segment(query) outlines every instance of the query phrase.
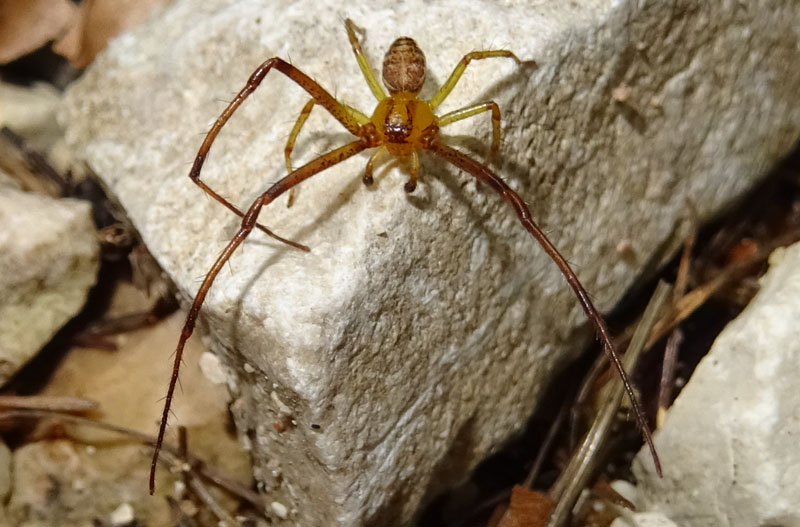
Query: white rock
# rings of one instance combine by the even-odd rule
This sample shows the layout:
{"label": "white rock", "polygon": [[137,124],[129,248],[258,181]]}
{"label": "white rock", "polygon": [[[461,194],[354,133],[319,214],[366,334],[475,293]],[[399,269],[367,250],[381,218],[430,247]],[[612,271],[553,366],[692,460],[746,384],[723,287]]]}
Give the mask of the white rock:
{"label": "white rock", "polygon": [[683,527],[744,527],[758,525],[800,526],[800,450],[797,445],[800,434],[800,392],[797,387],[797,374],[800,366],[800,243],[772,255],[772,266],[762,281],[762,289],[742,314],[725,328],[697,369],[669,412],[663,429],[657,433],[656,443],[664,469],[663,480],[653,474],[646,453],[640,451],[634,469],[640,484],[639,491],[646,510],[663,512]]}
{"label": "white rock", "polygon": [[[462,2],[376,2],[346,7],[331,1],[242,2],[178,0],[158,18],[117,40],[69,94],[63,116],[69,138],[120,197],[151,250],[189,299],[239,222],[185,177],[205,131],[258,64],[272,55],[285,56],[348,103],[369,113],[375,103],[350,51],[342,21],[347,15],[367,31],[364,51],[376,69],[394,37],[411,35],[427,53],[429,83],[421,95],[429,97],[467,51],[489,47],[513,49],[521,57],[538,61],[539,69],[523,68],[504,58],[473,62],[441,112],[492,99],[501,105],[505,126],[500,172],[530,202],[536,217],[575,267],[601,308],[609,308],[635,278],[670,255],[698,214],[705,219],[751,186],[795,142],[800,124],[796,93],[800,86],[796,40],[797,8],[756,0],[732,4],[709,2],[471,2],[468,15]],[[380,167],[372,191],[361,185],[365,154],[302,184],[296,205],[287,211],[282,200],[262,212],[262,221],[282,234],[312,246],[312,254],[299,253],[255,233],[217,278],[202,315],[234,380],[240,431],[250,437],[261,484],[305,525],[403,524],[411,518],[420,502],[469,472],[476,462],[521,428],[548,380],[590,334],[584,315],[556,269],[490,188],[477,190],[469,177],[426,155],[418,192],[408,197],[400,190],[408,175],[391,163]],[[275,71],[239,111],[216,141],[202,175],[210,185],[242,207],[285,173],[282,148],[308,95]],[[350,137],[323,109],[315,108],[295,148],[296,166]],[[484,115],[447,127],[454,143],[483,157],[490,134],[489,116]],[[270,397],[274,391],[299,425],[275,433],[286,417]]]}
{"label": "white rock", "polygon": [[130,503],[123,503],[109,515],[109,520],[111,525],[116,527],[130,524],[135,518],[135,512]]}
{"label": "white rock", "polygon": [[[675,523],[662,513],[644,512],[639,512],[633,511],[624,506],[611,505],[620,516],[612,522],[611,527],[677,527]],[[639,491],[633,484],[623,480],[618,480],[611,483],[612,488],[628,501],[634,505],[637,511],[641,510],[642,506],[642,502]]]}
{"label": "white rock", "polygon": [[89,290],[95,283],[99,262],[99,249],[89,203],[71,199],[56,199],[29,193],[7,186],[0,186],[0,384],[4,383],[15,371],[33,357],[52,336],[83,307]]}
{"label": "white rock", "polygon": [[611,527],[678,527],[677,525],[664,515],[659,513],[631,513],[616,519],[612,522]]}
{"label": "white rock", "polygon": [[35,83],[31,86],[24,87],[0,81],[0,126],[6,126],[24,138],[28,147],[37,150],[46,150],[62,137],[63,131],[57,125],[55,115],[58,108],[61,94],[56,88],[49,84],[43,83]]}
{"label": "white rock", "polygon": [[288,519],[288,510],[286,506],[279,502],[273,502],[270,504],[270,508],[277,517],[281,519]]}

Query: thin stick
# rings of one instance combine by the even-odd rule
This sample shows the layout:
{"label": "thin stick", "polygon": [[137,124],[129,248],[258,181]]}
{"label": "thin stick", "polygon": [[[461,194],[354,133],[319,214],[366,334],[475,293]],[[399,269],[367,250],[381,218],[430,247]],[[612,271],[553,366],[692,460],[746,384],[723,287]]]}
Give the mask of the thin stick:
{"label": "thin stick", "polygon": [[239,527],[242,525],[223,508],[209,491],[207,487],[203,484],[202,480],[187,470],[188,471],[184,471],[186,484],[191,491],[212,513],[219,521],[218,526],[233,527]]}
{"label": "thin stick", "polygon": [[556,417],[551,424],[532,465],[522,485],[528,488],[532,488],[536,478],[553,443],[567,416],[569,408],[569,404],[562,404]]}
{"label": "thin stick", "polygon": [[675,328],[670,335],[667,341],[662,362],[662,370],[659,384],[658,403],[658,408],[656,416],[656,425],[657,429],[661,428],[665,419],[667,410],[671,403],[679,348],[683,340],[683,333],[680,328]]}
{"label": "thin stick", "polygon": [[573,290],[582,308],[595,327],[604,345],[604,349],[617,370],[631,402],[634,413],[644,439],[648,446],[658,474],[662,474],[660,462],[652,440],[650,429],[622,363],[616,350],[604,321],[574,272],[568,263],[533,219],[529,208],[519,195],[487,167],[451,147],[434,140],[429,147],[429,149],[457,167],[469,173],[481,182],[488,185],[501,195],[513,208],[523,226],[536,240],[558,267]]}
{"label": "thin stick", "polygon": [[28,396],[0,395],[0,411],[7,409],[60,411],[63,412],[83,412],[97,409],[99,405],[96,401],[84,398],[68,396],[50,396],[40,395]]}

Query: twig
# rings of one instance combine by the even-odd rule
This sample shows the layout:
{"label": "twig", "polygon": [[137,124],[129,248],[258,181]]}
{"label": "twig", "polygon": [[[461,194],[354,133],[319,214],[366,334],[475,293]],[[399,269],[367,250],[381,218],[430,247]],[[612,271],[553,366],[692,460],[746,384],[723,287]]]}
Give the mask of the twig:
{"label": "twig", "polygon": [[672,390],[674,383],[675,371],[677,363],[678,351],[683,340],[683,333],[679,328],[675,328],[670,335],[666,343],[662,365],[662,371],[659,385],[658,404],[658,408],[656,416],[656,430],[661,428],[666,415],[666,411],[671,404],[672,394]]}
{"label": "twig", "polygon": [[[624,393],[623,386],[615,379],[604,404],[578,451],[574,455],[549,494],[556,503],[548,521],[548,527],[559,527],[565,524],[579,495],[593,473],[599,461],[597,455],[609,434]],[[626,370],[632,371],[653,327],[661,309],[668,298],[671,288],[665,282],[660,282],[649,303],[636,330],[624,358]]]}
{"label": "twig", "polygon": [[[670,406],[672,398],[672,389],[674,385],[674,379],[680,345],[683,339],[683,333],[677,326],[671,332],[667,340],[663,356],[658,396],[658,407],[656,415],[656,429],[661,428],[666,415],[666,410]],[[672,307],[676,308],[688,289],[691,265],[691,255],[696,239],[697,229],[693,228],[684,243],[674,287]]]}
{"label": "twig", "polygon": [[28,396],[0,395],[0,411],[6,409],[29,410],[44,410],[54,412],[81,412],[93,410],[99,407],[97,402],[85,398],[66,396],[46,396],[40,395]]}
{"label": "twig", "polygon": [[552,422],[539,450],[532,466],[527,476],[522,485],[528,488],[531,488],[551,447],[569,412],[571,404],[567,403],[562,406],[553,422]]}
{"label": "twig", "polygon": [[704,284],[694,289],[682,297],[673,311],[665,315],[656,325],[648,345],[651,345],[659,340],[706,302],[710,297],[755,266],[764,262],[775,249],[796,242],[800,236],[800,232],[794,231],[778,238],[751,257],[732,264],[722,269],[716,277]]}
{"label": "twig", "polygon": [[684,243],[676,278],[673,293],[673,305],[677,304],[680,299],[685,295],[689,283],[691,255],[696,239],[697,233],[697,229],[693,228]]}
{"label": "twig", "polygon": [[205,505],[206,505],[218,520],[227,527],[240,527],[240,523],[227,512],[216,500],[203,483],[202,480],[192,473],[191,467],[183,471],[186,477],[187,486],[196,497]]}

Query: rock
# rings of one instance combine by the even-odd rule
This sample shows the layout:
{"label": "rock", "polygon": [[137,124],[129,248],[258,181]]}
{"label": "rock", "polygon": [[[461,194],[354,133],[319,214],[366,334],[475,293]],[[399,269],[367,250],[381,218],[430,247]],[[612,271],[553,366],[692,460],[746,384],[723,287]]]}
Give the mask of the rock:
{"label": "rock", "polygon": [[95,282],[99,263],[99,248],[89,202],[70,199],[55,199],[22,191],[11,186],[0,186],[0,297],[0,384],[4,383],[45,345],[62,326],[81,310],[86,300],[88,292]]}
{"label": "rock", "polygon": [[63,130],[57,125],[55,114],[59,105],[60,97],[59,91],[51,85],[43,83],[36,83],[28,87],[23,87],[0,81],[0,125],[7,127],[26,139],[27,147],[38,150],[46,150],[63,136]]}
{"label": "rock", "polygon": [[678,527],[673,521],[661,513],[645,512],[640,512],[642,507],[642,501],[638,489],[629,482],[622,480],[611,482],[612,487],[623,497],[635,506],[637,510],[631,510],[625,506],[608,504],[618,513],[619,517],[612,522],[611,527]]}
{"label": "rock", "polygon": [[[506,48],[538,63],[537,69],[500,58],[472,63],[441,112],[492,99],[502,107],[504,139],[498,171],[532,205],[536,218],[572,263],[602,309],[609,309],[638,276],[651,271],[672,252],[697,218],[707,218],[751,187],[795,142],[800,124],[796,95],[800,82],[796,29],[800,14],[792,1],[749,0],[732,7],[707,1],[583,3],[476,2],[469,7],[484,16],[465,16],[463,2],[377,2],[344,11],[337,2],[178,1],[156,18],[118,39],[68,94],[62,115],[69,139],[119,197],[153,253],[189,299],[240,221],[202,193],[186,176],[205,131],[259,63],[274,55],[286,57],[349,104],[369,113],[375,102],[354,60],[341,20],[347,15],[366,30],[365,53],[376,69],[393,38],[409,34],[427,51],[428,83],[421,96],[430,97],[466,52],[487,47]],[[401,163],[381,163],[370,191],[360,183],[367,156],[362,154],[300,185],[297,203],[287,211],[284,198],[262,212],[261,221],[283,235],[311,246],[307,255],[254,233],[221,273],[210,292],[201,316],[224,365],[232,372],[233,408],[243,440],[252,447],[258,476],[269,500],[286,506],[288,522],[312,526],[405,524],[423,501],[464,476],[484,456],[521,429],[552,374],[572,357],[592,331],[560,274],[496,195],[431,155],[424,155],[421,186],[410,196],[400,190],[407,177]],[[242,208],[285,173],[283,154],[286,138],[309,95],[274,71],[219,135],[201,177]],[[295,167],[350,137],[325,111],[315,107],[295,147]],[[482,115],[447,127],[452,143],[482,159],[490,140],[490,117]]]}
{"label": "rock", "polygon": [[800,343],[797,326],[800,312],[800,243],[777,251],[771,257],[771,268],[762,280],[762,288],[743,313],[726,327],[695,371],[668,413],[663,429],[657,433],[656,443],[664,469],[664,479],[654,475],[646,454],[640,451],[634,469],[645,510],[663,513],[683,527],[775,525],[800,525],[800,452],[797,447],[797,438],[800,434],[800,393],[797,389],[797,372],[800,368]]}

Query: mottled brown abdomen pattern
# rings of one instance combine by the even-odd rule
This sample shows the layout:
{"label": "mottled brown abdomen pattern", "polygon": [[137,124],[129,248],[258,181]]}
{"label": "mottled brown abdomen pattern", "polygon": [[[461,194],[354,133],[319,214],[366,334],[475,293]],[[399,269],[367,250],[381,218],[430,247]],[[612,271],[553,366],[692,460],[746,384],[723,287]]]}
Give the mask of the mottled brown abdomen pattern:
{"label": "mottled brown abdomen pattern", "polygon": [[385,55],[383,66],[383,80],[390,93],[407,92],[418,94],[424,83],[426,71],[426,63],[424,54],[413,39],[406,37],[402,37],[395,40]]}

